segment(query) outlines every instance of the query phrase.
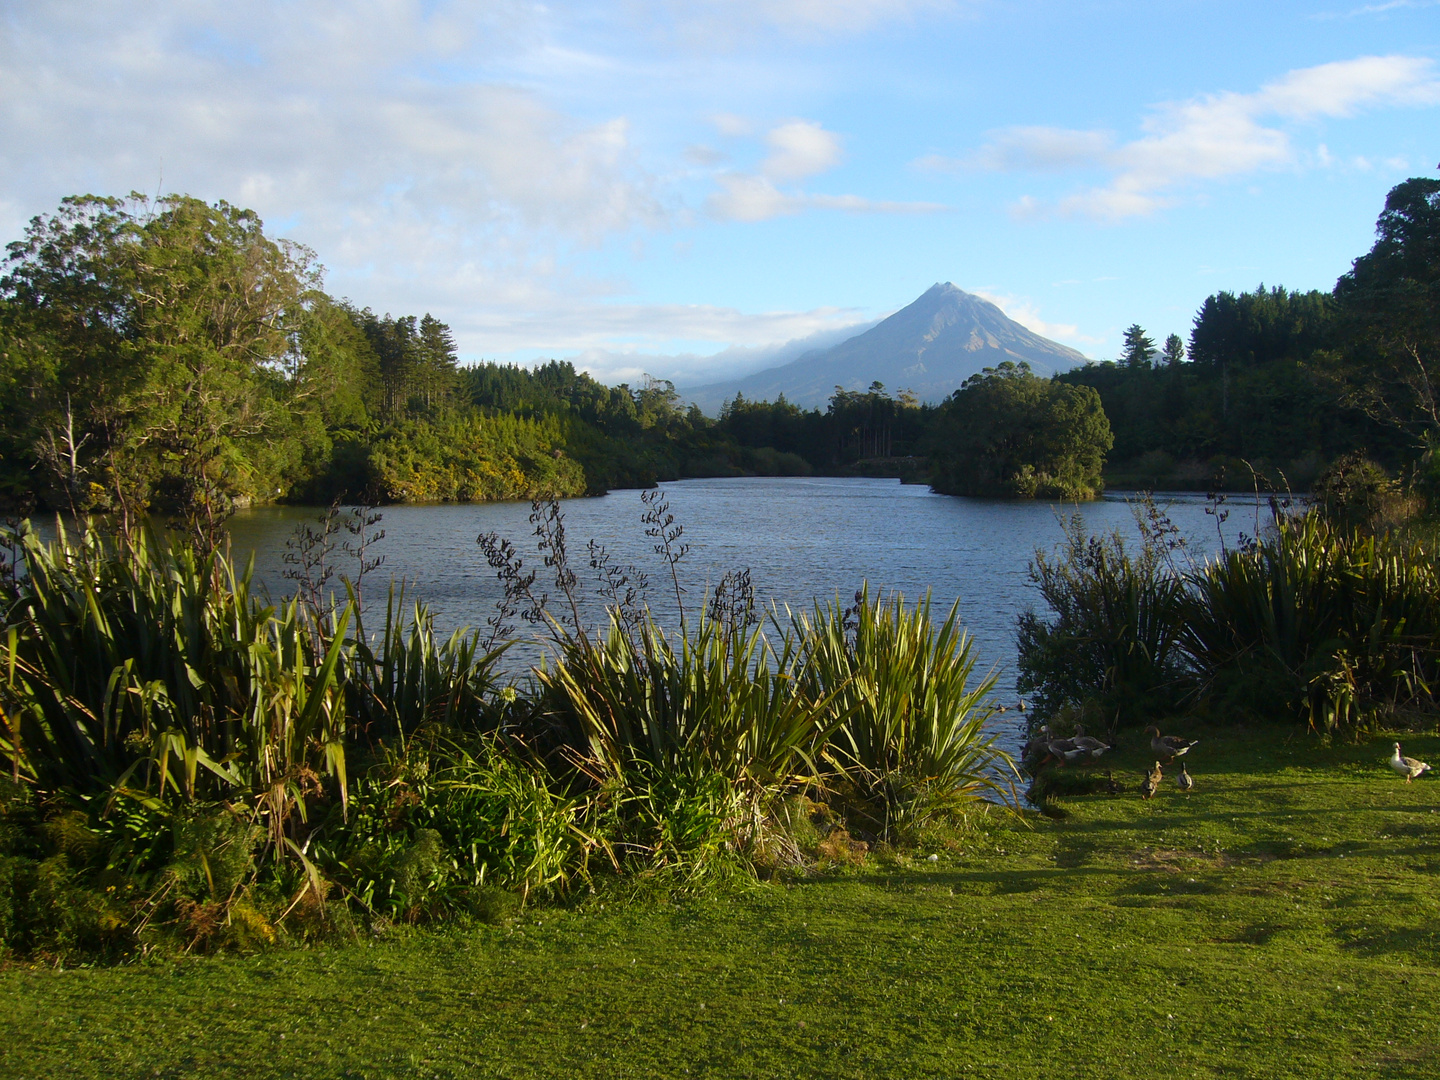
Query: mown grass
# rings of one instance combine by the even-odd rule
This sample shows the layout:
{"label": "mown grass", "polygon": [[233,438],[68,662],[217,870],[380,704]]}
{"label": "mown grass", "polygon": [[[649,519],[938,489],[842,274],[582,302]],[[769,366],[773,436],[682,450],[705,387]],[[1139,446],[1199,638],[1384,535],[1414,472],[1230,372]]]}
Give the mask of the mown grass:
{"label": "mown grass", "polygon": [[[505,924],[240,956],[64,971],[13,966],[0,973],[0,1074],[9,1077],[633,1077],[1430,1076],[1440,1055],[1440,787],[1428,777],[1408,786],[1385,767],[1392,737],[1323,746],[1315,737],[1204,727],[1190,763],[1198,789],[1186,797],[1168,781],[1153,803],[1137,798],[1138,770],[1151,760],[1139,738],[1112,759],[1126,792],[1060,798],[1066,817],[1017,827],[995,812],[901,854],[813,876],[678,899],[626,899],[603,892],[571,908],[532,908]],[[1406,753],[1440,760],[1440,736],[1407,736]]]}

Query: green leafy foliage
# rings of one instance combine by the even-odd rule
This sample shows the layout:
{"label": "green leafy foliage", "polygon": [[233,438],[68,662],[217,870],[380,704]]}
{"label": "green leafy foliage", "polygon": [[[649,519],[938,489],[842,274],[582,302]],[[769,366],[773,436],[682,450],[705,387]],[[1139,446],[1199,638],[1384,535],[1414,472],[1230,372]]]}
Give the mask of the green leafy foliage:
{"label": "green leafy foliage", "polygon": [[1345,332],[1344,354],[1336,360],[1337,374],[1347,391],[1348,399],[1383,424],[1405,433],[1415,444],[1430,445],[1440,436],[1440,405],[1437,401],[1435,382],[1440,372],[1440,231],[1440,181],[1415,177],[1391,189],[1377,224],[1377,239],[1370,252],[1354,261],[1353,269],[1337,282],[1336,295]]}
{"label": "green leafy foliage", "polygon": [[1203,713],[1304,722],[1315,729],[1355,731],[1389,717],[1432,710],[1439,671],[1433,644],[1440,632],[1440,590],[1434,554],[1420,541],[1329,523],[1315,511],[1296,518],[1277,513],[1268,534],[1197,566],[1177,566],[1155,532],[1133,556],[1117,538],[1087,538],[1074,522],[1058,558],[1038,552],[1030,573],[1050,609],[1047,617],[1028,612],[1020,620],[1020,689],[1034,697],[1033,726],[1070,710],[1109,725],[1149,723],[1192,706]]}
{"label": "green leafy foliage", "polygon": [[[700,613],[669,635],[648,615],[642,583],[592,549],[592,568],[610,587],[607,629],[595,635],[584,628],[558,503],[531,508],[544,569],[570,604],[571,628],[553,620],[513,548],[495,541],[486,551],[506,582],[507,608],[549,628],[550,656],[523,685],[498,686],[495,665],[509,643],[498,622],[489,648],[475,632],[436,637],[429,612],[392,586],[378,634],[363,630],[361,579],[375,568],[363,548],[379,517],[362,509],[304,529],[289,562],[298,593],[275,606],[258,600],[218,547],[201,548],[148,527],[108,537],[91,528],[44,545],[25,527],[8,538],[17,558],[0,657],[0,764],[9,774],[0,804],[0,950],[70,957],[154,951],[250,950],[277,943],[444,918],[495,919],[531,900],[562,898],[601,874],[639,875],[668,887],[777,870],[805,861],[785,808],[807,792],[832,823],[807,857],[856,861],[867,848],[844,830],[845,813],[890,837],[944,818],[996,784],[990,770],[1005,761],[982,731],[990,680],[972,683],[973,657],[954,612],[935,628],[926,605],[861,605],[858,631],[836,613],[762,630],[745,573],[727,575]],[[683,530],[662,498],[646,497],[642,520],[682,605]],[[353,533],[362,569],[337,601],[329,593],[336,531]]]}
{"label": "green leafy foliage", "polygon": [[1054,555],[1037,550],[1029,573],[1048,609],[1044,617],[1033,611],[1021,615],[1018,628],[1018,691],[1033,700],[1035,720],[1052,720],[1068,709],[1077,709],[1089,719],[1093,730],[1138,722],[1175,709],[1188,690],[1189,665],[1180,645],[1184,615],[1184,583],[1171,567],[1162,546],[1149,537],[1134,551],[1118,533],[1107,536],[1088,535],[1079,514],[1064,519],[1065,541]]}
{"label": "green leafy foliage", "polygon": [[554,419],[537,421],[509,416],[488,417],[469,415],[441,423],[410,422],[385,428],[368,442],[369,489],[384,502],[467,502],[544,497],[570,497],[586,493],[584,469],[565,455],[563,427]]}
{"label": "green leafy foliage", "polygon": [[1311,513],[1299,521],[1278,520],[1274,534],[1250,548],[1229,552],[1195,572],[1184,627],[1186,645],[1205,687],[1229,707],[1257,715],[1301,716],[1320,729],[1347,728],[1401,710],[1432,707],[1437,671],[1433,643],[1440,632],[1440,589],[1434,555],[1421,544],[1328,525],[1320,515]]}
{"label": "green leafy foliage", "polygon": [[993,673],[976,681],[972,639],[959,627],[957,602],[938,627],[931,616],[929,596],[910,607],[898,593],[884,600],[872,599],[867,584],[857,593],[853,607],[842,610],[837,602],[796,617],[792,623],[803,650],[802,684],[815,699],[825,701],[828,736],[816,744],[831,770],[826,782],[839,782],[845,795],[859,803],[875,832],[888,836],[981,797],[1001,795],[1012,763],[984,728],[993,711],[988,701],[996,681]]}
{"label": "green leafy foliage", "polygon": [[935,439],[934,488],[942,493],[997,497],[1087,499],[1097,497],[1102,489],[1101,468],[1113,441],[1099,395],[1093,389],[1035,377],[1026,363],[1005,363],[968,379],[942,407]]}

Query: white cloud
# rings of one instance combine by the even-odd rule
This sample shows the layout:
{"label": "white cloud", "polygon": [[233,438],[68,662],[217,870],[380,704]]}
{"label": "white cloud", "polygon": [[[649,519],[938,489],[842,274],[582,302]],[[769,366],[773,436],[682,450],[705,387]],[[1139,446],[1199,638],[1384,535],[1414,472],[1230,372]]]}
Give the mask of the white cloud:
{"label": "white cloud", "polygon": [[968,158],[958,159],[935,155],[920,158],[912,164],[923,171],[950,172],[972,169],[1007,171],[1016,170],[1051,171],[1094,165],[1105,160],[1114,143],[1114,136],[1107,132],[1035,126],[1011,128],[995,133],[988,143]]}
{"label": "white cloud", "polygon": [[768,133],[766,140],[772,152],[761,167],[766,176],[779,180],[798,180],[826,171],[838,164],[842,153],[839,139],[834,133],[826,131],[818,122],[796,120],[777,126]]}
{"label": "white cloud", "polygon": [[854,322],[855,312],[842,309],[822,309],[816,312],[782,316],[742,317],[748,326],[801,329],[812,324],[821,327],[785,341],[753,345],[734,345],[712,354],[689,353],[677,354],[646,352],[639,349],[614,350],[603,348],[590,348],[568,357],[577,367],[606,382],[626,381],[635,382],[645,375],[669,379],[681,387],[693,387],[743,376],[752,372],[784,364],[813,349],[829,347],[874,326],[874,321]]}
{"label": "white cloud", "polygon": [[796,214],[811,209],[841,210],[856,213],[932,213],[949,209],[943,204],[924,202],[906,202],[874,200],[854,195],[832,195],[781,191],[767,177],[733,173],[716,177],[720,189],[707,199],[706,208],[715,219],[753,223]]}
{"label": "white cloud", "polygon": [[706,50],[729,49],[778,32],[788,36],[811,39],[863,32],[886,23],[909,22],[923,15],[948,13],[973,6],[972,0],[775,0],[641,0],[631,5],[636,21],[648,29],[684,41],[689,47]]}
{"label": "white cloud", "polygon": [[809,209],[827,209],[863,213],[924,213],[947,209],[940,203],[871,200],[857,195],[828,195],[781,189],[776,182],[801,180],[825,172],[839,163],[842,152],[838,137],[815,121],[793,120],[772,128],[765,137],[770,152],[756,173],[728,172],[715,177],[719,189],[708,197],[705,208],[714,219],[730,221],[756,222],[797,214]]}
{"label": "white cloud", "polygon": [[765,177],[741,174],[725,174],[716,178],[720,189],[709,197],[706,204],[711,216],[721,220],[748,222],[757,222],[800,212],[805,206],[803,197],[782,193]]}
{"label": "white cloud", "polygon": [[[577,307],[560,305],[508,320],[487,320],[482,333],[497,351],[539,357],[563,356],[603,380],[637,380],[642,373],[671,379],[683,385],[731,377],[784,362],[808,348],[829,345],[871,325],[860,322],[857,310],[826,306],[808,311],[744,312],[734,308],[709,305],[654,305],[601,303]],[[670,353],[654,351],[674,341],[733,345],[714,353]]]}
{"label": "white cloud", "polygon": [[725,6],[751,11],[754,18],[780,26],[816,28],[825,31],[854,31],[866,29],[881,22],[910,19],[919,14],[949,9],[955,6],[947,0],[741,0]]}
{"label": "white cloud", "polygon": [[[999,133],[964,163],[997,170],[1049,170],[1083,167],[1102,167],[1112,174],[1108,184],[1062,198],[1052,206],[1024,196],[1011,209],[1021,217],[1055,212],[1113,221],[1146,215],[1175,202],[1177,189],[1197,181],[1222,179],[1297,164],[1299,159],[1287,131],[1262,121],[1272,118],[1296,122],[1349,117],[1367,108],[1435,105],[1440,102],[1440,81],[1435,78],[1433,61],[1415,56],[1366,57],[1294,71],[1250,94],[1223,92],[1188,101],[1158,105],[1142,123],[1143,137],[1117,145],[1109,132],[1036,127],[1013,128]],[[929,158],[916,163],[933,167],[947,159]]]}
{"label": "white cloud", "polygon": [[727,155],[716,149],[704,144],[692,144],[684,149],[684,157],[686,161],[701,168],[714,168],[724,163],[727,159]]}
{"label": "white cloud", "polygon": [[268,220],[271,232],[306,242],[331,266],[331,291],[399,312],[431,310],[454,324],[463,351],[494,351],[476,311],[584,306],[614,287],[562,270],[568,250],[671,224],[679,211],[675,196],[642,164],[628,116],[570,116],[534,91],[494,75],[497,53],[530,48],[536,10],[521,3],[399,0],[238,4],[168,0],[95,5],[61,2],[20,5],[0,23],[0,228],[13,238],[32,214],[53,209],[62,196],[78,192],[176,191],[253,206]]}
{"label": "white cloud", "polygon": [[[0,23],[0,240],[18,237],[31,215],[52,210],[66,194],[176,191],[253,206],[266,218],[271,233],[307,243],[328,263],[330,291],[393,313],[431,311],[451,324],[465,356],[536,356],[560,350],[663,348],[693,342],[761,344],[805,335],[856,316],[824,311],[750,314],[731,309],[611,303],[628,292],[619,251],[640,259],[645,236],[689,221],[686,198],[727,159],[712,146],[678,140],[669,161],[645,143],[663,126],[638,93],[605,96],[594,88],[661,78],[693,91],[673,50],[658,64],[618,37],[612,7],[590,13],[607,28],[596,35],[586,12],[522,0],[277,0],[122,0],[98,5],[77,0],[14,0]],[[721,177],[710,208],[716,217],[747,222],[812,209],[889,213],[937,207],[790,190],[840,161],[840,138],[816,122],[795,118],[763,133],[763,165]],[[769,28],[849,31],[946,5],[922,0],[841,0],[834,4],[745,2],[694,6],[699,13]],[[719,112],[710,118],[719,137],[756,137],[756,124],[740,115]],[[613,52],[589,51],[556,40],[583,23],[579,44],[608,43]]]}
{"label": "white cloud", "polygon": [[1249,101],[1255,112],[1275,114],[1286,118],[1305,120],[1320,117],[1349,117],[1365,106],[1381,105],[1422,106],[1440,103],[1440,82],[1433,76],[1434,62],[1427,58],[1394,55],[1383,57],[1363,57],[1355,60],[1331,63],[1292,72],[1253,95],[1236,97]]}
{"label": "white cloud", "polygon": [[753,123],[747,118],[731,113],[717,113],[710,116],[710,121],[720,134],[729,137],[742,137],[750,135],[754,129]]}

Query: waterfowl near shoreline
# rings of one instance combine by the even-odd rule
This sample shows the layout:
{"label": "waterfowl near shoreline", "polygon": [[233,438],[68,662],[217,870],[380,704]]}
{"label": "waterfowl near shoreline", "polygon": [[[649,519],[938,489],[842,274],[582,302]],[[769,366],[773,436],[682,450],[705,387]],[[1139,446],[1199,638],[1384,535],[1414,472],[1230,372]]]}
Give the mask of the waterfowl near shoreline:
{"label": "waterfowl near shoreline", "polygon": [[1163,770],[1160,762],[1156,761],[1154,767],[1146,776],[1140,788],[1141,798],[1147,800],[1152,799],[1158,790],[1163,780]]}
{"label": "waterfowl near shoreline", "polygon": [[1152,725],[1145,729],[1146,733],[1152,735],[1151,748],[1163,760],[1171,761],[1187,753],[1197,744],[1199,740],[1189,740],[1176,736],[1162,736],[1157,726]]}

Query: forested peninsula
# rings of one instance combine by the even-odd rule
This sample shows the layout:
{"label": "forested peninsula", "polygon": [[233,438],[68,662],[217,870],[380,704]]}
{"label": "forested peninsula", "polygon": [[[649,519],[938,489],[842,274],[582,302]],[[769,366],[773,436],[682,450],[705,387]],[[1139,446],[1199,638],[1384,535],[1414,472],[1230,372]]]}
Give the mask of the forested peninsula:
{"label": "forested peninsula", "polygon": [[10,245],[0,289],[0,498],[14,510],[222,515],[237,506],[265,502],[437,502],[572,496],[695,476],[828,474],[899,476],[952,494],[1081,499],[1112,485],[1155,488],[1310,487],[1335,463],[1428,496],[1440,480],[1434,452],[1440,421],[1431,375],[1440,329],[1440,181],[1413,178],[1391,190],[1372,247],[1328,294],[1275,287],[1211,295],[1200,305],[1187,341],[1172,333],[1160,347],[1140,325],[1129,328],[1120,360],[1092,363],[1047,379],[1008,362],[974,376],[939,405],[925,404],[903,388],[836,392],[825,411],[736,397],[711,419],[661,380],[607,387],[562,360],[528,368],[490,363],[460,366],[449,326],[430,315],[381,315],[326,294],[318,256],[301,245],[269,237],[254,211],[188,197],[71,197]]}

